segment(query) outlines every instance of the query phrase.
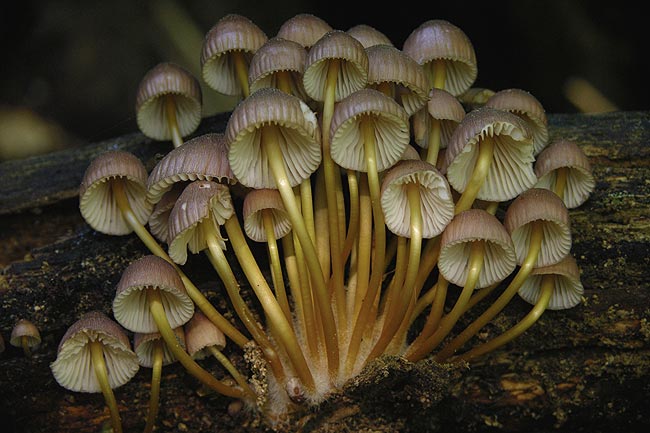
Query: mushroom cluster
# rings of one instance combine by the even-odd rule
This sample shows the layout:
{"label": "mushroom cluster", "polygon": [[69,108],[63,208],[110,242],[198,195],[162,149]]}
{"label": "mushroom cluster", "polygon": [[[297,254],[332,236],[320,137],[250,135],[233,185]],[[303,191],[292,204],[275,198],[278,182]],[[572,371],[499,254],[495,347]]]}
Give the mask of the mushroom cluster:
{"label": "mushroom cluster", "polygon": [[[203,82],[218,93],[241,96],[224,130],[197,135],[202,102],[199,80],[177,65],[162,62],[145,74],[137,93],[137,120],[142,133],[156,140],[170,140],[173,147],[148,174],[142,162],[129,153],[114,150],[98,156],[87,169],[80,188],[80,211],[89,225],[99,232],[115,235],[137,234],[151,253],[125,269],[113,302],[113,315],[120,325],[137,336],[137,346],[150,341],[146,365],[153,366],[157,393],[161,366],[174,360],[205,385],[275,419],[297,408],[319,403],[381,355],[398,355],[414,362],[432,354],[438,362],[469,361],[507,343],[533,325],[544,310],[570,308],[580,303],[583,290],[577,265],[571,255],[570,208],[582,205],[595,186],[588,159],[576,144],[562,138],[550,144],[545,110],[535,97],[523,89],[490,90],[473,87],[479,70],[472,42],[460,28],[442,19],[425,20],[398,48],[380,31],[362,23],[343,32],[311,14],[298,14],[285,22],[272,38],[246,17],[229,13],[207,32],[200,58]],[[204,295],[182,269],[192,254],[206,254],[241,326],[234,326]],[[463,347],[517,295],[534,306],[528,315],[502,335],[474,347]],[[464,329],[458,329],[459,319],[493,292],[502,292]],[[223,378],[216,378],[199,364],[208,352],[224,366]],[[222,350],[229,339],[252,362],[237,366]],[[55,376],[64,387],[74,379],[61,359],[52,364]],[[243,285],[251,289],[255,306],[241,296]],[[83,338],[104,343],[103,334],[94,331]],[[155,418],[158,396],[152,396],[151,412]],[[174,332],[187,332],[187,347]],[[98,380],[88,377],[83,386]]]}

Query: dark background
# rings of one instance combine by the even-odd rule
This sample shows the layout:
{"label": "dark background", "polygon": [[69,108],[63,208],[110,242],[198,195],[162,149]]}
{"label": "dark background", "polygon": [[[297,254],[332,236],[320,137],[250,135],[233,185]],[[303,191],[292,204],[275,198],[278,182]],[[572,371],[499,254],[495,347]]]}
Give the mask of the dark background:
{"label": "dark background", "polygon": [[[23,141],[39,141],[49,149],[96,141],[137,130],[134,115],[134,95],[141,76],[157,62],[170,60],[198,70],[200,42],[203,35],[221,16],[231,12],[247,16],[271,37],[285,20],[298,13],[307,12],[321,17],[334,28],[344,30],[363,22],[384,32],[399,49],[410,32],[426,20],[436,18],[446,19],[464,30],[475,46],[479,72],[475,86],[497,90],[512,87],[524,88],[537,97],[548,112],[586,112],[568,97],[569,84],[577,78],[598,90],[610,103],[604,109],[647,110],[649,93],[644,83],[648,70],[645,14],[634,8],[639,2],[565,1],[442,2],[398,2],[381,7],[376,3],[332,1],[324,2],[291,0],[280,3],[269,1],[162,0],[154,1],[26,1],[5,3],[0,21],[2,59],[0,89],[0,147],[10,145],[27,148]],[[233,100],[222,98],[209,88],[203,88],[207,114],[228,109]]]}

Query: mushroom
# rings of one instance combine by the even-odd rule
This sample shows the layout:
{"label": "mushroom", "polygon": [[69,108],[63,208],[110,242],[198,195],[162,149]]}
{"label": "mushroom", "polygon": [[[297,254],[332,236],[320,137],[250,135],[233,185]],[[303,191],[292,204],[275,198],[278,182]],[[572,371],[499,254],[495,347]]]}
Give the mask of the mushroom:
{"label": "mushroom", "polygon": [[533,170],[532,138],[528,125],[519,117],[509,112],[488,107],[483,107],[470,112],[466,115],[453,133],[446,151],[445,161],[441,171],[445,174],[451,186],[462,194],[456,203],[456,213],[470,208],[475,199],[496,202],[504,202],[512,199],[534,185],[537,179]]}
{"label": "mushroom", "polygon": [[30,321],[26,319],[21,319],[17,321],[12,330],[10,340],[10,345],[17,347],[22,348],[26,357],[31,357],[33,351],[38,348],[41,342],[41,337],[38,328]]}
{"label": "mushroom", "polygon": [[202,115],[202,95],[199,81],[188,71],[179,65],[169,62],[164,62],[158,64],[147,72],[140,82],[136,97],[136,117],[139,128],[146,136],[158,140],[172,140],[173,146],[178,148],[183,142],[183,137],[189,135],[195,131],[200,123]]}
{"label": "mushroom", "polygon": [[79,320],[69,327],[58,346],[56,359],[50,365],[54,377],[61,386],[73,392],[86,392],[95,393],[101,391],[110,412],[113,430],[117,433],[122,433],[121,418],[113,390],[125,384],[137,373],[139,366],[136,354],[132,350],[127,336],[120,326],[100,311],[92,311],[83,315]]}
{"label": "mushroom", "polygon": [[224,384],[202,368],[187,354],[178,341],[173,330],[187,322],[194,314],[194,306],[176,270],[169,262],[155,255],[146,255],[130,264],[124,271],[116,288],[116,294],[113,300],[113,312],[116,320],[127,329],[133,332],[148,333],[159,332],[170,350],[189,373],[210,388],[223,395],[238,398],[244,397],[242,392]]}
{"label": "mushroom", "polygon": [[278,37],[296,42],[308,50],[326,33],[334,29],[329,24],[321,18],[309,13],[299,13],[288,19],[282,23],[277,33]]}
{"label": "mushroom", "polygon": [[589,197],[595,187],[595,181],[589,160],[580,147],[572,140],[560,139],[553,142],[538,155],[534,167],[538,180],[535,187],[549,189],[555,192],[563,201],[567,208],[571,209],[581,206]]}
{"label": "mushroom", "polygon": [[304,90],[302,78],[304,71],[307,54],[306,49],[295,41],[274,37],[267,40],[255,53],[251,59],[249,70],[249,81],[251,93],[263,87],[275,87],[289,94],[295,95],[305,101],[309,98]]}
{"label": "mushroom", "polygon": [[[441,293],[437,307],[435,301],[423,330],[408,349],[405,356],[412,361],[418,360],[440,344],[452,329],[466,309],[467,304],[475,289],[487,287],[503,280],[516,268],[516,257],[514,245],[504,226],[496,217],[481,209],[470,209],[457,214],[447,226],[442,234],[438,267],[440,274],[437,291]],[[440,318],[444,295],[448,282],[463,288],[450,312]]]}
{"label": "mushroom", "polygon": [[231,13],[222,17],[207,33],[204,38],[200,59],[203,79],[214,90],[222,94],[236,96],[241,95],[245,98],[249,96],[248,71],[251,57],[268,39],[265,33],[254,23],[250,19],[238,14]]}
{"label": "mushroom", "polygon": [[168,241],[168,226],[169,216],[173,207],[186,185],[184,182],[174,184],[171,189],[164,193],[161,199],[154,206],[148,221],[149,229],[152,235],[157,238],[160,242],[167,243]]}
{"label": "mushroom", "polygon": [[503,309],[511,300],[528,277],[534,268],[552,265],[560,261],[570,253],[571,243],[570,221],[568,211],[559,197],[549,190],[537,188],[531,188],[512,201],[506,212],[504,220],[504,226],[512,238],[516,253],[519,269],[500,296],[478,317],[440,350],[436,357],[441,360],[449,357]]}
{"label": "mushroom", "polygon": [[[134,350],[137,356],[140,366],[152,369],[151,387],[148,411],[145,424],[144,433],[149,433],[153,430],[154,424],[158,414],[162,367],[177,361],[174,355],[167,347],[159,332],[153,333],[134,333]],[[178,327],[173,329],[177,339],[182,346],[185,347],[185,338],[182,327]]]}
{"label": "mushroom", "polygon": [[574,258],[568,254],[561,262],[552,265],[535,268],[520,288],[519,293],[522,298],[534,306],[527,315],[505,332],[489,340],[454,358],[454,362],[463,361],[470,361],[479,356],[492,351],[510,342],[535,324],[547,309],[559,310],[572,308],[580,303],[584,289],[580,280],[580,271]]}
{"label": "mushroom", "polygon": [[426,156],[425,160],[435,166],[439,166],[439,150],[446,149],[453,133],[465,116],[465,112],[458,99],[445,90],[432,88],[429,93],[427,105],[416,112],[412,118],[413,133],[415,142],[422,148],[427,150]]}
{"label": "mushroom", "polygon": [[374,27],[363,23],[352,26],[346,32],[356,39],[360,41],[364,48],[368,48],[375,45],[385,45],[394,46],[391,40],[385,34]]}
{"label": "mushroom", "polygon": [[485,105],[490,97],[496,93],[494,90],[486,88],[480,87],[471,87],[460,95],[456,96],[467,112],[468,112],[481,107]]}
{"label": "mushroom", "polygon": [[445,20],[433,19],[424,22],[410,33],[404,42],[402,50],[423,66],[429,78],[430,87],[446,90],[453,95],[457,96],[463,93],[471,87],[477,76],[477,62],[474,48],[469,38],[460,28]]}
{"label": "mushroom", "polygon": [[517,115],[527,122],[532,133],[533,141],[533,155],[536,156],[546,147],[549,138],[548,133],[548,120],[544,108],[538,99],[529,92],[518,88],[511,88],[498,91],[487,100],[485,106],[508,111]]}

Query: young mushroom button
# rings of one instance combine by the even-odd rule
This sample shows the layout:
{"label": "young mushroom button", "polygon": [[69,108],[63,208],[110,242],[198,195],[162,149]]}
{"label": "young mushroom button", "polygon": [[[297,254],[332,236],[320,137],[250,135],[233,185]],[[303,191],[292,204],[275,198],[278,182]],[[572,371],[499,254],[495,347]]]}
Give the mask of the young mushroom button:
{"label": "young mushroom button", "polygon": [[22,348],[25,356],[30,357],[32,353],[41,343],[41,337],[38,328],[31,321],[24,319],[19,319],[12,330],[10,340],[10,344],[13,346]]}
{"label": "young mushroom button", "polygon": [[328,23],[321,18],[312,14],[306,13],[299,13],[283,22],[278,30],[277,37],[293,41],[298,43],[306,49],[310,49],[322,36],[333,29]]}

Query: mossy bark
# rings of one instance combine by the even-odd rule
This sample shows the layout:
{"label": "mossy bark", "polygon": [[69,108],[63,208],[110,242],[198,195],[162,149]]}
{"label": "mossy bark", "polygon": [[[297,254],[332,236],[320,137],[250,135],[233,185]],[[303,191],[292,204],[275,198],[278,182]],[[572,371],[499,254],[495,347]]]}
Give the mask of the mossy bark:
{"label": "mossy bark", "polygon": [[[565,138],[577,142],[591,160],[597,185],[590,199],[578,209],[570,210],[573,238],[572,252],[582,271],[584,303],[569,311],[547,311],[537,323],[514,342],[468,366],[451,367],[428,360],[413,364],[398,358],[381,358],[318,408],[291,417],[289,423],[277,425],[279,430],[316,432],[347,431],[425,432],[560,431],[646,431],[650,426],[650,322],[650,112],[618,112],[598,115],[549,114],[551,139]],[[100,394],[79,394],[66,391],[55,382],[49,368],[64,330],[85,312],[96,308],[109,314],[115,286],[127,264],[148,252],[134,236],[113,237],[96,233],[87,226],[79,214],[77,194],[83,172],[91,159],[106,149],[124,149],[135,153],[150,170],[172,144],[153,142],[137,133],[113,140],[0,165],[0,279],[0,331],[8,347],[0,356],[0,418],[5,432],[96,432],[109,425],[109,413]],[[228,412],[229,399],[207,393],[176,364],[163,368],[158,431],[267,432],[270,426],[253,414]],[[143,429],[148,401],[150,370],[142,369],[132,381],[115,391],[126,432]],[[186,270],[225,316],[237,323],[205,258],[193,256]],[[30,359],[8,344],[11,327],[20,318],[28,318],[38,326],[44,341]],[[517,298],[477,338],[484,341],[517,322],[531,307]],[[224,129],[225,116],[207,119],[198,133]],[[236,347],[225,351],[246,369]],[[204,365],[217,374],[223,374],[214,361]],[[472,319],[471,313],[459,322],[457,330]],[[255,306],[249,292],[243,295]]]}

